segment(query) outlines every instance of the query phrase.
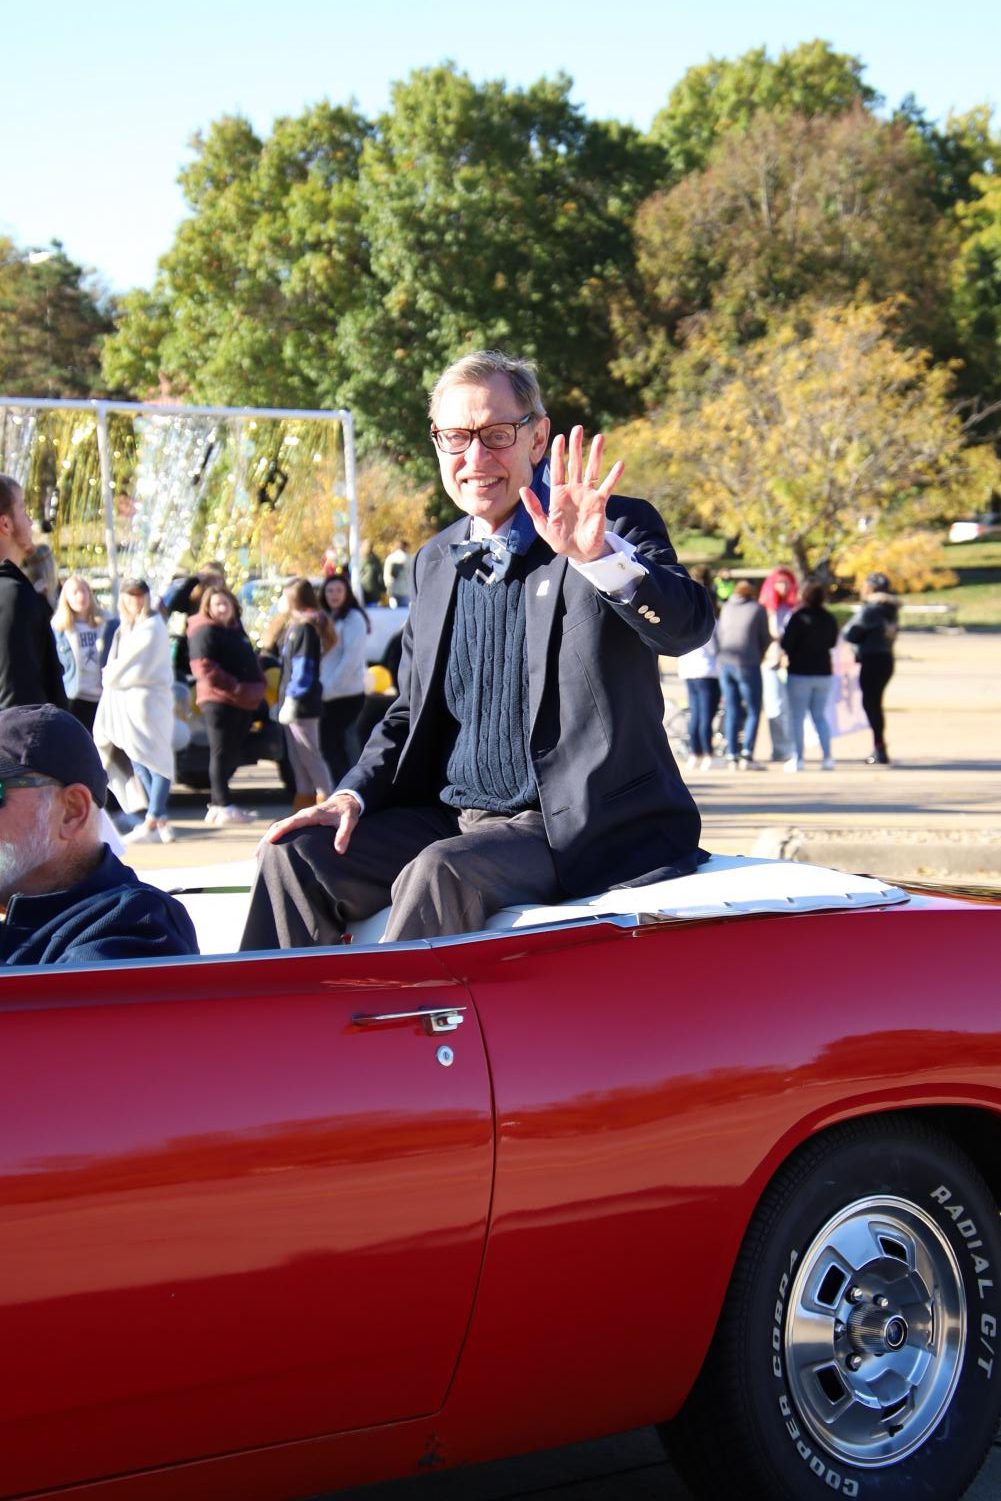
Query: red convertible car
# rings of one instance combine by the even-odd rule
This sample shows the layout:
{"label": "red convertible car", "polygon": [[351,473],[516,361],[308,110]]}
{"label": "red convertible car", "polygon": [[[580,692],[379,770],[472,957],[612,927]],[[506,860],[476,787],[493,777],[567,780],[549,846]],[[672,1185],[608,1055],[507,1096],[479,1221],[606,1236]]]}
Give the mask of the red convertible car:
{"label": "red convertible car", "polygon": [[[1001,1411],[1001,1027],[997,980],[1001,918],[996,903],[898,889],[812,867],[716,857],[695,876],[559,907],[500,913],[486,933],[381,947],[370,930],[345,948],[3,973],[0,1049],[3,1395],[0,1405],[0,1495],[150,1501],[297,1497],[656,1423],[695,1495],[765,1500],[960,1498],[983,1462]],[[225,870],[215,890],[202,872],[172,873],[210,949],[231,949],[243,897]]]}

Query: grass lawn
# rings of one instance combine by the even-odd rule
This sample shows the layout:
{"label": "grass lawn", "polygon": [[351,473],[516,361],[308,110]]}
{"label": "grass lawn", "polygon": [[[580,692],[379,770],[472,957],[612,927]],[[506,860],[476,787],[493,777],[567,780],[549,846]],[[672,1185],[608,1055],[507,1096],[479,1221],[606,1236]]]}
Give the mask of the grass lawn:
{"label": "grass lawn", "polygon": [[1001,538],[988,538],[972,542],[945,546],[945,561],[959,576],[959,582],[951,588],[901,597],[915,603],[952,603],[957,609],[956,623],[967,628],[1001,628]]}
{"label": "grass lawn", "polygon": [[[1001,629],[1001,538],[988,538],[972,542],[944,546],[944,562],[959,575],[957,584],[948,588],[901,595],[902,603],[927,604],[951,604],[956,608],[955,624],[968,629]],[[676,544],[680,560],[689,566],[703,562],[716,569],[720,566],[724,542],[722,538],[693,531],[679,533]],[[908,621],[906,615],[903,622],[904,628],[927,628],[927,622]],[[840,617],[847,617],[852,607],[838,604],[835,608]],[[739,560],[730,565],[733,573],[740,574]]]}

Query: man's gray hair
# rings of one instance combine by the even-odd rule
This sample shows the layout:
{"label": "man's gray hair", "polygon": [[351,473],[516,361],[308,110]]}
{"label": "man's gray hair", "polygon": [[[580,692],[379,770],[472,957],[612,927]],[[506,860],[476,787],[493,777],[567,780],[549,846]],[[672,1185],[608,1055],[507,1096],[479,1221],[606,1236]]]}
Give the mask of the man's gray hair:
{"label": "man's gray hair", "polygon": [[475,351],[461,357],[448,366],[438,379],[429,397],[429,414],[434,422],[443,395],[446,389],[456,385],[485,385],[497,375],[504,375],[509,382],[518,405],[540,418],[546,415],[535,365],[529,361],[512,357],[498,350]]}
{"label": "man's gray hair", "polygon": [[20,484],[13,477],[0,473],[0,515],[9,515],[13,510],[19,496],[23,493]]}

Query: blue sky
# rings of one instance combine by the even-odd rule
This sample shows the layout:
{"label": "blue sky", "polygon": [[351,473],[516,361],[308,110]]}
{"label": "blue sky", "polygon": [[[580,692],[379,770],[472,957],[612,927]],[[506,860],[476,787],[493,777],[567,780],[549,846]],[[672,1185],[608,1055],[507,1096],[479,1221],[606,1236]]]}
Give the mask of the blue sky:
{"label": "blue sky", "polygon": [[22,246],[45,245],[53,236],[114,291],[150,282],[185,207],[175,182],[191,134],[225,113],[243,112],[263,134],[277,115],[292,114],[324,97],[342,103],[353,97],[371,118],[388,104],[391,82],[450,57],[475,79],[503,78],[515,86],[564,70],[574,79],[573,97],[592,118],[621,118],[645,130],[685,70],[713,55],[731,57],[763,44],[772,55],[818,35],[866,63],[866,80],[893,105],[911,91],[935,120],[985,101],[1001,109],[1001,5],[975,0],[954,9],[928,0],[842,0],[838,5],[788,0],[687,0],[514,0],[492,7],[447,0],[428,5],[415,0],[269,0],[175,0],[158,6],[111,0],[94,7],[58,0],[34,6],[23,0],[6,8],[2,28],[4,82],[0,92],[0,230]]}

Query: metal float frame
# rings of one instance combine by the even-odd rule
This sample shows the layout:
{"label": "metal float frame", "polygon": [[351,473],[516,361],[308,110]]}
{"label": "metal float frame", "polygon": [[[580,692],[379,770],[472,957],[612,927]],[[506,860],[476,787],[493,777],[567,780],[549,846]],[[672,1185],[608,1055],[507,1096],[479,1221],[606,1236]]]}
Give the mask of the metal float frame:
{"label": "metal float frame", "polygon": [[345,467],[345,487],[349,513],[349,546],[351,574],[355,594],[360,598],[360,555],[353,414],[347,409],[319,410],[188,405],[176,403],[22,397],[0,397],[0,408],[25,408],[35,410],[81,410],[95,413],[101,478],[106,548],[109,572],[114,598],[118,595],[117,541],[114,526],[113,489],[107,419],[108,412],[126,412],[165,416],[202,416],[240,421],[257,419],[298,420],[339,422],[342,426]]}

